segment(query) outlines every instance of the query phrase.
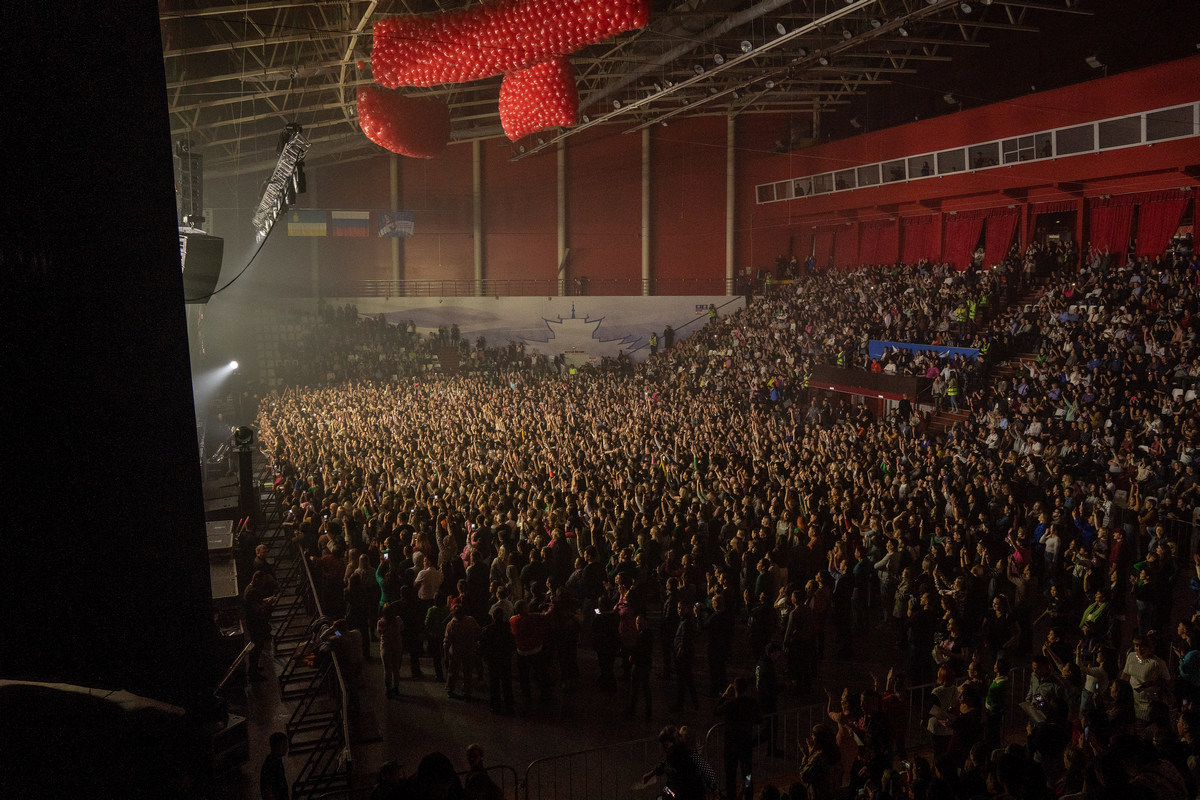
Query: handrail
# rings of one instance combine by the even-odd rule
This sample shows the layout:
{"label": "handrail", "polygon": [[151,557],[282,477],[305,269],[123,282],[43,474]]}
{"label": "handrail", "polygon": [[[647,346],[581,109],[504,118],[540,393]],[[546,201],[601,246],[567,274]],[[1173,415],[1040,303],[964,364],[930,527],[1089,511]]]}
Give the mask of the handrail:
{"label": "handrail", "polygon": [[[330,654],[339,693],[342,738],[342,750],[336,757],[345,770],[347,786],[353,781],[353,761],[350,743],[349,702],[349,694],[340,663],[340,656],[332,651]],[[320,593],[316,591],[316,587],[308,560],[299,542],[296,542],[297,554],[303,566],[304,571],[318,617],[324,616],[320,603]],[[316,751],[309,758],[310,763],[320,751]]]}
{"label": "handrail", "polygon": [[329,297],[450,297],[553,296],[574,297],[616,295],[729,296],[726,277],[709,278],[636,278],[580,279],[561,282],[556,278],[500,279],[421,279],[349,281],[335,287]]}
{"label": "handrail", "polygon": [[[526,767],[523,781],[524,793],[523,800],[555,800],[561,797],[570,797],[576,800],[617,800],[634,797],[633,782],[641,776],[646,768],[662,760],[662,753],[657,737],[650,737],[537,759]],[[542,791],[548,782],[551,787],[549,791]],[[560,778],[560,765],[565,775]],[[577,775],[582,785],[576,786]],[[595,772],[595,784],[591,781]]]}
{"label": "handrail", "polygon": [[[768,751],[777,748],[783,752],[774,758],[766,758],[756,755],[753,772],[756,784],[769,783],[774,779],[791,777],[799,773],[799,752],[796,745],[811,729],[816,722],[828,722],[824,703],[814,703],[777,712],[763,716],[760,739],[755,748],[768,747]],[[930,744],[932,737],[924,725],[929,715],[927,700],[935,682],[908,687],[906,722],[902,740],[906,749]],[[1007,726],[1014,729],[1019,721],[1016,713],[1027,689],[1027,670],[1023,667],[1015,667],[1009,671],[1010,688],[1005,717]],[[724,766],[720,753],[718,734],[724,731],[726,722],[718,722],[707,730],[700,749],[718,774],[718,786],[722,786]],[[808,727],[800,727],[803,719]]]}
{"label": "handrail", "polygon": [[[695,316],[690,320],[682,324],[678,327],[673,329],[678,333],[695,323],[702,320],[707,323],[708,319],[707,313]],[[732,304],[744,299],[744,295],[735,295],[717,307],[718,311]],[[631,348],[629,352],[636,352],[649,346],[648,342],[638,345],[637,347]]]}
{"label": "handrail", "polygon": [[[494,772],[498,772],[503,776],[501,780],[497,782],[505,800],[517,800],[519,792],[518,776],[515,768],[509,764],[487,766],[484,771],[490,775]],[[375,786],[364,786],[356,788],[332,791],[320,795],[317,800],[354,800],[371,797],[375,790]],[[470,775],[472,770],[459,770],[456,775],[462,779]],[[511,775],[511,783],[506,778]],[[511,793],[506,789],[511,788]]]}

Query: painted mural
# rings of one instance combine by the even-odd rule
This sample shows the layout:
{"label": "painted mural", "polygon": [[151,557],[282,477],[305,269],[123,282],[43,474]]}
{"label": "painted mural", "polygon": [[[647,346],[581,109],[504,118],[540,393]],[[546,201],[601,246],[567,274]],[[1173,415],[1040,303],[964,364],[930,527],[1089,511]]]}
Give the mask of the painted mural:
{"label": "painted mural", "polygon": [[558,297],[360,298],[356,303],[360,315],[382,315],[390,325],[411,321],[421,333],[435,333],[439,328],[457,325],[461,336],[474,343],[481,336],[493,347],[514,342],[524,343],[527,351],[553,356],[564,354],[572,364],[617,357],[623,351],[636,360],[647,357],[651,333],[657,334],[661,348],[666,327],[673,328],[678,343],[706,324],[709,305],[716,305],[722,318],[744,306],[743,297],[714,296],[658,297],[622,296],[618,297]]}

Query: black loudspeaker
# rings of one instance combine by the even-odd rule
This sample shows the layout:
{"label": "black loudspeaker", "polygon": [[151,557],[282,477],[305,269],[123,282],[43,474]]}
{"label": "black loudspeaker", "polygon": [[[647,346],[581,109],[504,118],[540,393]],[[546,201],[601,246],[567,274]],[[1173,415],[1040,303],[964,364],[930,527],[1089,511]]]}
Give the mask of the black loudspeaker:
{"label": "black loudspeaker", "polygon": [[179,234],[180,255],[183,273],[184,297],[186,303],[206,303],[213,292],[220,274],[223,257],[223,239],[200,232],[180,229]]}

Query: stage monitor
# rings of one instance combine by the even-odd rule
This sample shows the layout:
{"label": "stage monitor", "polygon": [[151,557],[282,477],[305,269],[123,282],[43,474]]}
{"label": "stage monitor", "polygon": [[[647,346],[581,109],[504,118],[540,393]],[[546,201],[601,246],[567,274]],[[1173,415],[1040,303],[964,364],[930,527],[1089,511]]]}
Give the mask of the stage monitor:
{"label": "stage monitor", "polygon": [[209,235],[198,229],[190,228],[179,228],[180,253],[183,277],[185,303],[205,303],[214,291],[220,274],[223,256],[223,238]]}

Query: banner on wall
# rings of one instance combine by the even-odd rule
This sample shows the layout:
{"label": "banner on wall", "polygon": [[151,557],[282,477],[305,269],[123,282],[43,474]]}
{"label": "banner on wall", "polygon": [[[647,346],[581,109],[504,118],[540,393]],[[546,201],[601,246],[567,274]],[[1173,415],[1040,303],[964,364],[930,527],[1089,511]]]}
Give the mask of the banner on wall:
{"label": "banner on wall", "polygon": [[335,211],[331,211],[332,235],[336,237],[348,237],[365,238],[369,236],[370,228],[370,212],[364,211]]}
{"label": "banner on wall", "polygon": [[404,238],[414,235],[414,215],[410,212],[384,211],[379,214],[378,236],[385,238]]}
{"label": "banner on wall", "polygon": [[355,303],[361,316],[382,316],[389,324],[412,323],[419,332],[435,333],[442,328],[458,327],[462,338],[472,342],[482,337],[489,345],[522,342],[529,353],[537,352],[551,357],[560,354],[577,364],[609,357],[614,358],[623,353],[638,361],[648,356],[650,335],[657,335],[659,349],[666,348],[666,326],[672,327],[676,344],[703,328],[709,306],[717,304],[721,318],[744,306],[744,297],[716,296],[513,297],[355,298]]}
{"label": "banner on wall", "polygon": [[293,210],[288,217],[288,236],[312,236],[323,237],[327,235],[327,225],[326,212],[322,210]]}

